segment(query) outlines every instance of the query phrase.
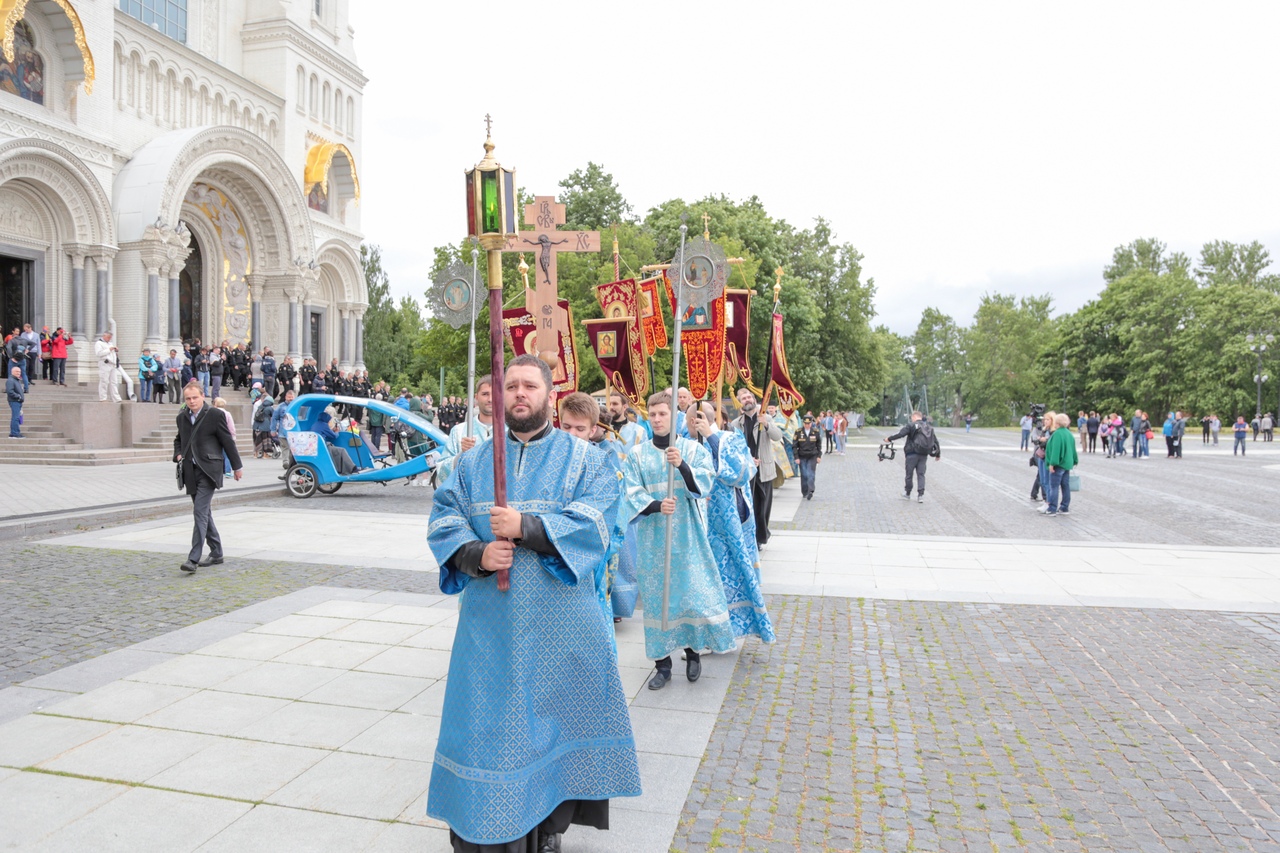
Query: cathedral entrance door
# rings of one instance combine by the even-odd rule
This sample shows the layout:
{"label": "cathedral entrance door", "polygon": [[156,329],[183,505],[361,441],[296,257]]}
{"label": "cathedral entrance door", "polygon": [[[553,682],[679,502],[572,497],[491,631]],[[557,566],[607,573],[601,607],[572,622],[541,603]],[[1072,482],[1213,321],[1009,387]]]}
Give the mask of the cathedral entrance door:
{"label": "cathedral entrance door", "polygon": [[0,255],[0,338],[9,333],[16,327],[20,328],[25,323],[34,323],[33,312],[33,262],[29,260]]}
{"label": "cathedral entrance door", "polygon": [[324,368],[320,358],[321,346],[322,314],[317,312],[312,312],[308,320],[310,327],[310,342],[311,348],[310,355],[315,361],[318,367]]}
{"label": "cathedral entrance door", "polygon": [[191,250],[185,265],[179,277],[179,326],[181,340],[188,342],[198,337],[203,343],[209,343],[212,339],[212,335],[206,337],[203,327],[203,290],[202,286],[203,270],[202,256],[199,242],[193,232],[191,243]]}

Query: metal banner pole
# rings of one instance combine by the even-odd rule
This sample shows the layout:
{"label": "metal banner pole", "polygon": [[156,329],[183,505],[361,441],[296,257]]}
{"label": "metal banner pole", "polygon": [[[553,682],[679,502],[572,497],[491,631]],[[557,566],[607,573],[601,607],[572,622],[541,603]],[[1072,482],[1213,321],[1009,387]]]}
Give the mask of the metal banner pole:
{"label": "metal banner pole", "polygon": [[[685,260],[684,255],[687,226],[683,223],[680,227],[681,242],[679,258],[680,264],[677,270],[678,279],[672,293],[677,297],[673,306],[674,340],[672,348],[673,354],[673,369],[671,391],[669,438],[669,446],[675,446],[677,438],[676,427],[676,401],[680,378],[680,366],[683,302],[678,298],[683,281]],[[664,632],[668,630],[671,565],[674,515],[666,515],[665,538],[665,555],[663,581],[663,595],[661,628]],[[667,497],[674,498],[676,467],[669,466],[668,474]]]}
{"label": "metal banner pole", "polygon": [[467,419],[465,436],[469,438],[472,436],[472,422],[474,417],[476,336],[475,327],[478,300],[477,295],[477,269],[479,250],[473,247],[471,252],[472,264],[471,303],[471,316],[468,349]]}

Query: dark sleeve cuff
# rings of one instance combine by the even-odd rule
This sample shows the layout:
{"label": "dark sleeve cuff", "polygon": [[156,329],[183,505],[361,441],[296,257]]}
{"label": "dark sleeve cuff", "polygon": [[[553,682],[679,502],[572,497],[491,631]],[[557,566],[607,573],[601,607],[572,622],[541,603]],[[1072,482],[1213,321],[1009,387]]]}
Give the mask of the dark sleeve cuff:
{"label": "dark sleeve cuff", "polygon": [[654,500],[639,514],[642,516],[648,516],[656,513],[660,513],[661,509],[661,501]]}
{"label": "dark sleeve cuff", "polygon": [[471,577],[480,578],[488,577],[494,573],[481,569],[481,560],[487,543],[479,540],[475,540],[466,543],[455,552],[450,561],[455,570]]}
{"label": "dark sleeve cuff", "polygon": [[549,540],[543,522],[540,517],[530,514],[522,514],[521,521],[521,537],[517,544],[521,547],[540,553],[560,557],[558,551],[553,543]]}
{"label": "dark sleeve cuff", "polygon": [[684,481],[687,490],[692,494],[698,496],[702,495],[695,481],[692,473],[686,461],[682,460],[678,469]]}

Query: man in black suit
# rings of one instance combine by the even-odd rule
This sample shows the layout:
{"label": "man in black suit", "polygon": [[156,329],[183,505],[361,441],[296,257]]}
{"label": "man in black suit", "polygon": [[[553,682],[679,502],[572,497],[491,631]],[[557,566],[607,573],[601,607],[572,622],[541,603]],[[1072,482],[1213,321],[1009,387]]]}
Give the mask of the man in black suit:
{"label": "man in black suit", "polygon": [[[229,460],[237,482],[242,478],[242,464],[235,442],[232,438],[224,410],[206,406],[202,386],[197,382],[191,382],[183,390],[184,407],[177,416],[177,435],[174,440],[174,463],[181,463],[186,491],[192,497],[194,510],[194,526],[191,550],[187,559],[180,567],[183,572],[193,573],[201,566],[206,567],[223,563],[223,547],[211,514],[211,502],[215,490],[222,487],[224,472],[224,452]],[[205,540],[209,546],[209,556],[204,561],[200,559]]]}

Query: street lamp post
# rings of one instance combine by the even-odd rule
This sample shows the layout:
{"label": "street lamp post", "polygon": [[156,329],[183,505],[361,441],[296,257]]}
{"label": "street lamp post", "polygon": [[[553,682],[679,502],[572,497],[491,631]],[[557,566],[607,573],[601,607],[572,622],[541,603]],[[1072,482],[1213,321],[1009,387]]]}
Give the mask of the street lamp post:
{"label": "street lamp post", "polygon": [[1269,380],[1269,376],[1262,374],[1262,358],[1267,349],[1267,345],[1274,343],[1276,337],[1272,334],[1261,335],[1247,334],[1246,341],[1249,345],[1249,350],[1255,354],[1257,361],[1256,372],[1254,376],[1257,391],[1256,400],[1256,412],[1255,417],[1260,420],[1262,416],[1262,384]]}

